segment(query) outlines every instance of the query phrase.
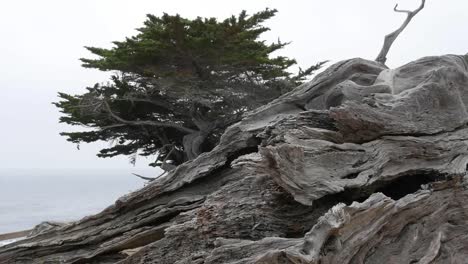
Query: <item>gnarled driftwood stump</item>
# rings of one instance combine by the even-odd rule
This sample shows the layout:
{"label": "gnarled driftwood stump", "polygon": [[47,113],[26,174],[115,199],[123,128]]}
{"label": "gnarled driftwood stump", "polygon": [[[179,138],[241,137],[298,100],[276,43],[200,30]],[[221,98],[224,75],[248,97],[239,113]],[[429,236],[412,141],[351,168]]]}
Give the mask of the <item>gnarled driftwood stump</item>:
{"label": "gnarled driftwood stump", "polygon": [[214,150],[180,166],[168,175],[129,195],[121,198],[101,213],[64,226],[57,226],[24,240],[0,248],[0,263],[231,263],[466,263],[468,256],[468,182],[465,175],[468,158],[468,57],[447,55],[439,57],[427,57],[392,70],[378,63],[361,59],[352,59],[337,63],[318,75],[313,81],[250,113],[241,121],[228,129]]}

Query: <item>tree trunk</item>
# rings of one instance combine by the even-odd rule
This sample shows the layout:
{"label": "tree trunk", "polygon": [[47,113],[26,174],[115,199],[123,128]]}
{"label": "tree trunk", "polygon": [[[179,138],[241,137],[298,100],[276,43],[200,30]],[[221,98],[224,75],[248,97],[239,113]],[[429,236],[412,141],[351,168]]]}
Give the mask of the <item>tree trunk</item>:
{"label": "tree trunk", "polygon": [[206,113],[200,113],[204,110],[200,110],[197,106],[192,106],[192,120],[197,127],[199,131],[184,136],[183,141],[184,151],[188,160],[192,160],[199,156],[199,155],[203,153],[203,146],[206,140],[209,135],[216,127],[216,123],[206,118]]}
{"label": "tree trunk", "polygon": [[424,58],[393,70],[388,70],[380,63],[358,59],[342,61],[330,67],[311,82],[246,115],[243,120],[227,129],[216,148],[178,167],[166,176],[152,182],[142,189],[121,198],[103,212],[63,226],[56,227],[0,249],[0,263],[227,263],[465,263],[468,255],[468,184],[465,174],[468,161],[468,114],[466,108],[468,101],[468,62],[464,56],[447,56]]}

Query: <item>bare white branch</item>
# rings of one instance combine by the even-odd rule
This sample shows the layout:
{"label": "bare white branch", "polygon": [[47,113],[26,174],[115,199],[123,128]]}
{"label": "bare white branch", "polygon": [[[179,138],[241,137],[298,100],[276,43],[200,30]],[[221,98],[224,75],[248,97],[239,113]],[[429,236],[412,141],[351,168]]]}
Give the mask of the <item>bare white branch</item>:
{"label": "bare white branch", "polygon": [[398,4],[396,4],[394,8],[394,11],[397,12],[405,13],[409,14],[413,12],[412,11],[406,10],[399,10],[398,8]]}
{"label": "bare white branch", "polygon": [[403,10],[398,9],[398,4],[395,5],[394,10],[396,12],[402,13],[406,13],[407,17],[403,23],[398,29],[391,33],[385,36],[384,43],[382,48],[379,54],[375,60],[376,61],[385,64],[387,57],[386,57],[393,43],[399,35],[406,27],[410,22],[414,16],[418,14],[424,7],[425,3],[425,0],[422,0],[421,4],[417,9],[413,11]]}

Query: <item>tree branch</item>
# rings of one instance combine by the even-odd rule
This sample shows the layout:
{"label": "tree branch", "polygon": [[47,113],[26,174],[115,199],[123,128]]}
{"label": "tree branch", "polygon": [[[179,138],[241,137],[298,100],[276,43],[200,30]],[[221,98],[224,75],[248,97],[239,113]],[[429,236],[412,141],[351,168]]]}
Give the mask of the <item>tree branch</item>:
{"label": "tree branch", "polygon": [[103,126],[98,129],[101,131],[105,131],[103,130],[111,129],[113,128],[126,126],[126,124],[112,124],[114,125]]}
{"label": "tree branch", "polygon": [[157,178],[158,177],[147,177],[134,173],[132,173],[133,175],[140,178],[144,180],[151,181]]}
{"label": "tree branch", "polygon": [[[160,168],[164,170],[165,172],[165,173],[173,170],[175,166],[167,163],[168,159],[172,154],[175,150],[175,146],[173,144],[172,147],[170,151],[167,154],[161,164]],[[160,176],[164,174],[164,173],[160,175]]]}
{"label": "tree branch", "polygon": [[425,0],[422,0],[421,4],[417,9],[413,11],[403,10],[399,10],[398,8],[398,4],[395,5],[394,10],[396,12],[402,13],[406,13],[407,17],[403,23],[398,29],[391,33],[385,36],[384,43],[382,48],[379,54],[375,60],[376,61],[385,64],[385,63],[387,59],[386,57],[393,43],[399,35],[406,27],[410,22],[414,16],[418,14],[424,7],[425,3]]}
{"label": "tree branch", "polygon": [[151,104],[155,106],[156,106],[167,109],[168,110],[174,111],[174,106],[169,103],[165,102],[161,100],[152,99],[148,99],[136,97],[130,95],[126,95],[123,99],[117,99],[115,100],[123,101],[138,102],[143,102]]}
{"label": "tree branch", "polygon": [[[172,144],[170,145],[166,145],[160,148],[161,149],[165,148],[168,146],[172,146],[172,148],[166,156],[164,160],[163,160],[161,165],[160,168],[164,170],[165,165],[169,157],[173,152],[175,150],[175,146]],[[152,181],[164,175],[169,171],[167,170],[164,171],[164,172],[157,176],[153,178],[154,177],[146,177],[135,173],[131,173],[134,175],[140,178],[145,180]],[[159,158],[159,154],[158,153],[158,157],[156,160],[160,159]]]}
{"label": "tree branch", "polygon": [[411,14],[412,12],[413,11],[405,10],[399,10],[398,7],[398,3],[397,3],[394,8],[394,11],[397,12]]}
{"label": "tree branch", "polygon": [[110,107],[106,100],[103,100],[103,103],[107,112],[108,112],[111,117],[120,122],[127,125],[138,126],[144,125],[151,126],[164,127],[168,127],[177,129],[182,132],[190,134],[198,131],[191,129],[182,126],[178,124],[166,122],[148,121],[149,120],[139,121],[132,121],[126,120],[120,117],[114,113],[113,112]]}

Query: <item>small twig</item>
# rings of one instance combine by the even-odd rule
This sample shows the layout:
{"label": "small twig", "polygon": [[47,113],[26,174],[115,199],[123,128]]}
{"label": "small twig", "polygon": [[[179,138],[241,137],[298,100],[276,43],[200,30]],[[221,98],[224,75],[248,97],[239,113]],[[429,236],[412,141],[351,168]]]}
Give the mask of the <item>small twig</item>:
{"label": "small twig", "polygon": [[412,12],[413,11],[405,10],[399,10],[398,7],[398,3],[397,3],[394,8],[394,11],[397,12],[411,14]]}
{"label": "small twig", "polygon": [[425,0],[422,0],[421,4],[416,10],[412,11],[406,10],[402,10],[398,9],[398,4],[395,5],[394,10],[396,12],[402,13],[406,13],[407,17],[403,23],[398,29],[391,33],[385,36],[384,43],[382,48],[379,54],[375,60],[376,61],[385,64],[385,63],[387,59],[386,57],[393,43],[399,35],[406,27],[410,22],[414,16],[418,14],[424,7],[425,3]]}

